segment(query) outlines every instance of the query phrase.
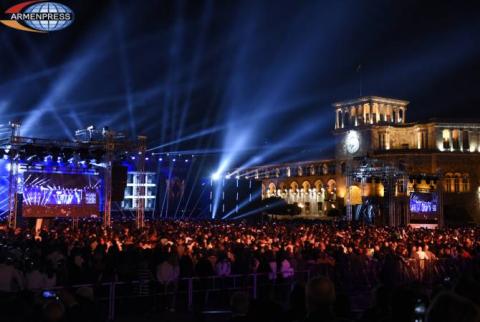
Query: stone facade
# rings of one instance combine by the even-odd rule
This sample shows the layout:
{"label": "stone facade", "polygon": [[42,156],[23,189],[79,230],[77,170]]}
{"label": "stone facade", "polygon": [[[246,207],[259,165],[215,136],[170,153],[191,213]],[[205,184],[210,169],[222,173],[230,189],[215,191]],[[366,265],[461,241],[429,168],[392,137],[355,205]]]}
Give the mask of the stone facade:
{"label": "stone facade", "polygon": [[344,208],[347,195],[350,203],[362,203],[362,198],[374,195],[382,197],[383,189],[382,183],[373,181],[358,183],[353,182],[347,187],[346,169],[353,166],[366,157],[382,161],[408,173],[409,179],[406,183],[396,183],[397,187],[404,184],[404,188],[395,190],[395,196],[406,202],[409,194],[423,185],[426,190],[442,191],[443,209],[453,212],[466,212],[476,221],[480,223],[480,123],[468,122],[452,122],[435,120],[425,123],[408,123],[406,117],[408,101],[377,97],[364,97],[357,99],[333,104],[336,116],[333,135],[336,141],[335,158],[331,160],[322,160],[265,166],[235,171],[240,176],[253,176],[263,182],[263,197],[281,196],[291,203],[297,202],[305,215],[322,216],[331,208]]}

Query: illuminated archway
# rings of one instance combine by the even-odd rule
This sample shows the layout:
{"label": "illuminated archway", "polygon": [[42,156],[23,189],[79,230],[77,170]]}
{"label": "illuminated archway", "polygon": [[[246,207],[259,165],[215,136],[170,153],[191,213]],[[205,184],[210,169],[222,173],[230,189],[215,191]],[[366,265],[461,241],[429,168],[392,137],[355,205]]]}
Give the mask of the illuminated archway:
{"label": "illuminated archway", "polygon": [[470,190],[470,182],[469,175],[468,173],[464,173],[462,176],[462,191],[465,192],[469,192]]}
{"label": "illuminated archway", "polygon": [[298,183],[296,181],[292,181],[294,182],[291,182],[290,187],[292,192],[294,193],[298,191],[298,187],[299,187]]}
{"label": "illuminated archway", "polygon": [[444,190],[447,192],[453,192],[454,190],[453,174],[451,173],[446,173],[444,177]]}
{"label": "illuminated archway", "polygon": [[362,193],[361,188],[355,185],[353,185],[349,187],[350,199],[350,203],[353,205],[357,205],[362,204]]}
{"label": "illuminated archway", "polygon": [[336,181],[334,179],[330,179],[329,181],[328,179],[327,185],[327,189],[329,193],[334,193],[336,190]]}
{"label": "illuminated archway", "polygon": [[308,181],[304,181],[302,184],[303,192],[305,193],[309,193],[309,192],[311,188],[310,183]]}
{"label": "illuminated archway", "polygon": [[270,183],[269,183],[268,187],[268,191],[270,195],[276,196],[276,187],[274,183],[272,182]]}
{"label": "illuminated archway", "polygon": [[454,192],[458,193],[461,192],[461,185],[462,175],[459,173],[455,173],[454,178]]}

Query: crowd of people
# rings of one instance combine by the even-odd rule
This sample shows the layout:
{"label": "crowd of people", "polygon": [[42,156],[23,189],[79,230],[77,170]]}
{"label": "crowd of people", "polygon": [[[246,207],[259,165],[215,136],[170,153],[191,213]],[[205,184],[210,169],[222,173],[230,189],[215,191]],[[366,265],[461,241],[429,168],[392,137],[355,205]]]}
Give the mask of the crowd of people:
{"label": "crowd of people", "polygon": [[[293,279],[295,273],[316,265],[330,267],[339,271],[347,269],[354,270],[374,262],[380,277],[375,283],[391,289],[397,287],[396,270],[398,263],[440,261],[450,261],[474,263],[480,258],[480,227],[471,227],[431,230],[423,229],[359,226],[346,223],[279,222],[257,223],[214,221],[177,221],[149,222],[144,228],[138,229],[131,223],[116,223],[110,228],[104,228],[98,223],[81,223],[78,229],[73,229],[68,222],[53,222],[39,231],[29,228],[9,229],[5,226],[0,229],[0,291],[3,296],[17,292],[47,290],[60,286],[66,286],[104,283],[115,281],[130,281],[149,280],[167,286],[183,278],[251,274],[260,274],[269,280],[282,279]],[[338,277],[330,276],[338,290],[344,287],[338,285]],[[80,288],[87,298],[93,296],[84,288]],[[329,284],[323,281],[319,287],[319,292]],[[149,292],[139,287],[138,294]],[[449,279],[458,276],[444,276]]]}

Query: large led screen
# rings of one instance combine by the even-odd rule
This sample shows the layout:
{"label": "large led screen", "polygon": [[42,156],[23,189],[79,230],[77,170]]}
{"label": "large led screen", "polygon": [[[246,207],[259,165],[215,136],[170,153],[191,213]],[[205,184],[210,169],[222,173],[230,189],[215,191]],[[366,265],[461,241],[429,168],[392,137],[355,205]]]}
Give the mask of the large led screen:
{"label": "large led screen", "polygon": [[410,212],[413,214],[426,214],[424,215],[433,214],[437,214],[438,206],[438,193],[421,193],[413,192],[410,196]]}
{"label": "large led screen", "polygon": [[22,212],[25,217],[75,217],[98,216],[99,212],[99,199],[100,181],[99,176],[91,174],[78,174],[44,173],[25,172],[24,174]]}

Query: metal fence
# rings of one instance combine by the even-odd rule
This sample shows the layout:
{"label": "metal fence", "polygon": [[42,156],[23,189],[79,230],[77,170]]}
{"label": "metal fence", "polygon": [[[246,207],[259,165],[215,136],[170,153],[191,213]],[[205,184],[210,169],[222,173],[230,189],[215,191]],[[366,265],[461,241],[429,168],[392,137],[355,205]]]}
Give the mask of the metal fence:
{"label": "metal fence", "polygon": [[124,282],[120,281],[98,284],[78,285],[68,288],[72,291],[82,287],[93,288],[95,296],[95,300],[106,320],[113,321],[117,315],[121,315],[134,309],[159,311],[169,307],[184,311],[195,311],[207,308],[228,308],[231,294],[238,291],[248,292],[253,299],[262,298],[268,298],[280,302],[287,303],[290,292],[296,283],[305,283],[312,277],[320,275],[329,277],[335,284],[337,288],[348,294],[366,292],[370,293],[373,287],[379,283],[388,283],[397,284],[413,282],[419,283],[429,287],[448,278],[454,279],[461,273],[478,267],[477,261],[467,260],[403,260],[398,258],[392,261],[385,260],[379,261],[361,261],[350,259],[332,265],[328,264],[306,264],[302,269],[295,272],[293,276],[285,278],[280,274],[254,274],[240,275],[182,278],[172,283],[164,284],[149,280]]}

